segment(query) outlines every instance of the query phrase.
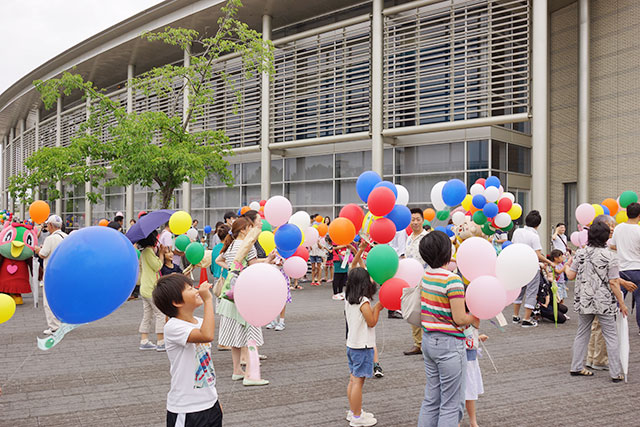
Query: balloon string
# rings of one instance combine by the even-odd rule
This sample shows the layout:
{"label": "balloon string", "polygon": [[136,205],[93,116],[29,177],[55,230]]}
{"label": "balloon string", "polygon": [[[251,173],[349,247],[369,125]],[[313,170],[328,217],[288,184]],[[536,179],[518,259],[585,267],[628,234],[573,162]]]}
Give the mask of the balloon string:
{"label": "balloon string", "polygon": [[497,367],[496,366],[491,356],[483,342],[480,340],[478,340],[480,343],[482,347],[484,353],[486,353],[496,373],[498,373]]}
{"label": "balloon string", "polygon": [[30,359],[36,351],[37,347],[32,350],[32,351],[22,362],[19,367],[15,369],[11,375],[6,379],[0,390],[8,384],[18,371],[22,369],[23,365],[24,366],[28,359]]}

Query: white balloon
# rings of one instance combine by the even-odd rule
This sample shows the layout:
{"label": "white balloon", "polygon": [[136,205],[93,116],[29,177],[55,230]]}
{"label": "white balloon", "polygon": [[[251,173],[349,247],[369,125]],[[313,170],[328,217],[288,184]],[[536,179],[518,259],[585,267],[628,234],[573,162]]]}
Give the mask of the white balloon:
{"label": "white balloon", "polygon": [[197,241],[198,237],[198,232],[196,229],[192,228],[190,228],[186,233],[186,234],[190,239],[192,242]]}
{"label": "white balloon", "polygon": [[319,234],[318,230],[314,227],[308,226],[304,231],[304,240],[303,245],[308,248],[316,244],[319,238]]}
{"label": "white balloon", "polygon": [[304,211],[298,211],[291,216],[288,222],[297,226],[302,231],[306,230],[306,228],[310,226],[311,219],[309,214]]}
{"label": "white balloon", "polygon": [[492,187],[487,187],[484,191],[484,196],[488,202],[495,202],[498,200],[499,194],[499,189],[491,186]]}
{"label": "white balloon", "polygon": [[483,194],[485,189],[484,186],[478,183],[476,183],[472,185],[470,189],[470,194],[473,196],[480,194],[481,195]]}
{"label": "white balloon", "polygon": [[500,197],[501,198],[506,198],[510,199],[513,204],[515,201],[515,197],[512,193],[508,192],[504,192]]}
{"label": "white balloon", "polygon": [[454,244],[452,242],[452,248],[451,257],[453,258],[456,253],[456,248]]}
{"label": "white balloon", "polygon": [[502,228],[507,227],[511,222],[511,218],[509,214],[505,212],[504,212],[497,214],[494,220],[495,223],[497,227]]}
{"label": "white balloon", "polygon": [[508,246],[498,255],[496,263],[496,276],[503,286],[508,290],[513,290],[518,289],[526,285],[534,279],[539,272],[538,258],[536,252],[530,247],[524,244],[519,243],[515,243]]}
{"label": "white balloon", "polygon": [[402,279],[408,283],[410,287],[414,287],[418,286],[421,282],[425,271],[424,267],[418,260],[410,258],[405,258],[400,260],[396,274],[392,277]]}
{"label": "white balloon", "polygon": [[466,217],[465,213],[463,212],[458,211],[453,214],[451,218],[454,225],[458,226],[462,225],[465,221],[465,217]]}
{"label": "white balloon", "polygon": [[500,198],[504,192],[504,187],[501,185],[500,184],[499,189],[498,187]]}
{"label": "white balloon", "polygon": [[260,207],[260,206],[259,202],[255,201],[254,201],[250,203],[249,206],[251,210],[259,211]]}
{"label": "white balloon", "polygon": [[431,198],[431,202],[437,211],[443,210],[447,207],[443,200],[442,196],[442,192],[443,188],[447,181],[440,181],[433,186],[430,194]]}
{"label": "white balloon", "polygon": [[398,194],[396,200],[396,204],[405,206],[408,204],[409,200],[409,195],[408,191],[404,186],[397,184],[396,185],[397,192]]}

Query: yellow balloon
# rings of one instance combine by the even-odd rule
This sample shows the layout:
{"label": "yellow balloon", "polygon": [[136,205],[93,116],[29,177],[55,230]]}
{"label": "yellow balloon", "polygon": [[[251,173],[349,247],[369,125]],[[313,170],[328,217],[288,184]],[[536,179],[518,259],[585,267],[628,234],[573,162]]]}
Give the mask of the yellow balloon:
{"label": "yellow balloon", "polygon": [[522,208],[518,203],[514,203],[508,213],[511,219],[514,220],[518,219],[522,214]]}
{"label": "yellow balloon", "polygon": [[374,216],[371,212],[367,212],[363,220],[362,227],[362,231],[368,234],[371,226],[373,222],[377,219],[382,218],[380,217]]}
{"label": "yellow balloon", "polygon": [[305,236],[304,231],[301,230],[302,238],[300,245],[301,247],[304,244],[305,240]]}
{"label": "yellow balloon", "polygon": [[617,223],[620,224],[625,222],[628,221],[628,216],[625,210],[621,210],[616,214],[615,218]]}
{"label": "yellow balloon", "polygon": [[5,322],[9,320],[14,314],[16,309],[16,305],[14,299],[10,295],[4,294],[0,294],[0,324]]}
{"label": "yellow balloon", "polygon": [[273,232],[267,231],[262,231],[258,237],[258,241],[260,245],[264,250],[266,254],[270,254],[276,247],[274,236]]}
{"label": "yellow balloon", "polygon": [[595,216],[603,215],[604,214],[604,210],[601,205],[597,204],[593,204],[592,206],[594,207],[595,211]]}
{"label": "yellow balloon", "polygon": [[472,196],[469,194],[467,194],[461,203],[461,206],[466,210],[464,211],[468,211],[471,209],[472,203]]}
{"label": "yellow balloon", "polygon": [[180,235],[186,233],[191,227],[192,223],[192,219],[189,213],[182,211],[178,211],[172,214],[169,220],[169,226],[172,233],[176,235]]}

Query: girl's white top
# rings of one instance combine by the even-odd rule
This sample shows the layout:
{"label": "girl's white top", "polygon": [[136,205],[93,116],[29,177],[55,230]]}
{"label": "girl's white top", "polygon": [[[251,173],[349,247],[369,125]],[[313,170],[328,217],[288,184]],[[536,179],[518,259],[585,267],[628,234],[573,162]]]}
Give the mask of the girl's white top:
{"label": "girl's white top", "polygon": [[371,303],[368,297],[362,297],[359,304],[349,304],[349,302],[345,300],[345,312],[348,330],[347,335],[347,347],[354,349],[374,348],[376,342],[375,333],[375,327],[368,327],[365,319],[360,309],[363,304],[367,302]]}

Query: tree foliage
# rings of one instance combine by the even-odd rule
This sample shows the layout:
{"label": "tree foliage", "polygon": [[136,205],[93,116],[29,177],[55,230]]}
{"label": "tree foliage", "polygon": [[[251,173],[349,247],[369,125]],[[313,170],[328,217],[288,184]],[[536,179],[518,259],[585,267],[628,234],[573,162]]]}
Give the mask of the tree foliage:
{"label": "tree foliage", "polygon": [[[150,42],[160,42],[186,51],[189,56],[189,64],[157,66],[127,82],[134,91],[149,97],[167,98],[169,107],[166,111],[148,111],[127,113],[126,107],[111,99],[90,81],[77,74],[64,72],[60,78],[34,82],[46,109],[53,107],[59,98],[80,90],[83,99],[90,99],[88,117],[66,147],[42,147],[25,161],[27,172],[11,177],[8,190],[15,199],[29,203],[33,189],[44,188],[52,201],[62,196],[56,188],[57,180],[78,184],[89,182],[94,190],[100,186],[124,186],[135,184],[150,187],[155,183],[159,188],[162,209],[169,207],[175,190],[185,182],[202,183],[209,174],[217,174],[223,182],[231,185],[233,181],[226,157],[233,154],[223,129],[191,129],[198,119],[203,116],[205,107],[216,102],[216,85],[211,83],[217,79],[236,92],[234,111],[242,104],[241,92],[234,87],[232,77],[215,65],[220,58],[229,54],[240,55],[243,65],[244,79],[263,72],[273,74],[273,45],[236,18],[240,0],[229,0],[223,9],[215,35],[202,35],[191,29],[166,27],[162,32],[146,33],[141,36]],[[103,198],[100,192],[91,191],[85,194],[92,204]],[[188,99],[188,108],[180,114],[184,96]]]}

